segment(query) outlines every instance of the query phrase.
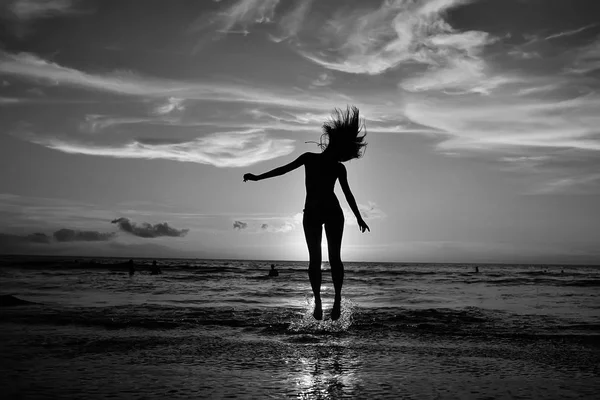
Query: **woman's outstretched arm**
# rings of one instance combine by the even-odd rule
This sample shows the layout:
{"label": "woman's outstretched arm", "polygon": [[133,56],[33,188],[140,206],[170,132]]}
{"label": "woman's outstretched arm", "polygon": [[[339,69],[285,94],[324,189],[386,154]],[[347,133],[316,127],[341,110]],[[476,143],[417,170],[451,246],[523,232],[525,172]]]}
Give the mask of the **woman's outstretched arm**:
{"label": "woman's outstretched arm", "polygon": [[256,175],[249,173],[244,174],[243,178],[244,182],[249,181],[256,181],[278,176],[285,174],[305,164],[307,153],[304,153],[295,160],[290,163],[267,172],[259,175]]}
{"label": "woman's outstretched arm", "polygon": [[346,169],[344,165],[340,163],[338,168],[340,168],[338,177],[340,182],[341,187],[348,203],[355,216],[356,216],[359,228],[363,233],[368,229],[370,233],[370,229],[363,219],[357,206],[356,201],[352,193],[347,180],[347,173]]}

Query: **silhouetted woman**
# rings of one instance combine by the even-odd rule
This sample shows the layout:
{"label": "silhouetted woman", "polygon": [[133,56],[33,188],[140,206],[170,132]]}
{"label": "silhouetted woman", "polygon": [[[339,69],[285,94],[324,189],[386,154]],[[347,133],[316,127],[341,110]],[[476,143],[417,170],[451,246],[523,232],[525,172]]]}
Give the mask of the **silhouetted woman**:
{"label": "silhouetted woman", "polygon": [[322,150],[321,154],[305,153],[290,163],[257,176],[249,173],[243,176],[244,181],[256,181],[282,175],[304,165],[305,171],[306,198],[303,219],[303,226],[309,252],[309,277],[315,300],[314,318],[322,320],[322,305],[320,291],[322,277],[321,268],[321,253],[322,225],[325,225],[328,246],[329,260],[335,292],[334,304],[331,313],[331,320],[339,319],[341,311],[341,293],[344,275],[344,270],[340,254],[344,223],[344,215],[334,191],[335,183],[338,179],[349,205],[357,219],[359,229],[364,233],[369,228],[361,216],[354,197],[348,185],[346,169],[342,162],[361,157],[365,146],[364,139],[366,134],[359,136],[363,124],[359,117],[359,111],[355,106],[344,111],[335,109],[331,120],[324,123],[320,146]]}

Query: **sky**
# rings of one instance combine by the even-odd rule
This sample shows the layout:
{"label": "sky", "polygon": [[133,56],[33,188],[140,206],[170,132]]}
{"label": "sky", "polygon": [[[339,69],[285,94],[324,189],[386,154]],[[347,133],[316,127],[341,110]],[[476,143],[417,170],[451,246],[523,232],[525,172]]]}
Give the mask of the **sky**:
{"label": "sky", "polygon": [[244,172],[261,173],[290,162],[305,152],[317,152],[321,127],[335,109],[355,105],[365,119],[368,146],[363,158],[346,163],[349,183],[371,232],[361,233],[338,185],[335,190],[347,216],[341,256],[344,261],[539,263],[600,263],[600,3],[596,0],[159,0],[0,0],[0,253],[90,256],[229,258],[273,260],[309,260],[301,224],[305,192],[302,168],[270,180],[242,183]]}

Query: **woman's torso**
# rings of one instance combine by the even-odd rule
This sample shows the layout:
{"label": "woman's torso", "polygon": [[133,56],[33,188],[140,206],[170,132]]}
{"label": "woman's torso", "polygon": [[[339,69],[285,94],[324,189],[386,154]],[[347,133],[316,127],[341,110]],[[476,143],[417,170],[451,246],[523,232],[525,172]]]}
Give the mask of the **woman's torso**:
{"label": "woman's torso", "polygon": [[306,193],[305,210],[316,210],[339,209],[340,207],[338,200],[334,192],[335,183],[339,175],[339,162],[322,154],[308,153],[310,154],[305,165],[305,177]]}

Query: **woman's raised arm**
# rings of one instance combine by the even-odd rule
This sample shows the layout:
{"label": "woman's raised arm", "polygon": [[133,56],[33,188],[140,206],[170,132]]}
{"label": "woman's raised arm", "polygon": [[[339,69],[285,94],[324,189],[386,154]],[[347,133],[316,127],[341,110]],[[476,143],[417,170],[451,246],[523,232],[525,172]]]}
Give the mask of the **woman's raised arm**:
{"label": "woman's raised arm", "polygon": [[283,166],[274,169],[265,173],[258,175],[259,176],[249,173],[244,174],[243,178],[244,182],[249,181],[256,181],[274,177],[282,175],[287,173],[305,164],[308,153],[304,153],[295,160]]}
{"label": "woman's raised arm", "polygon": [[359,229],[364,233],[367,229],[370,233],[370,229],[363,219],[357,206],[356,201],[352,193],[347,180],[347,173],[346,169],[344,165],[340,163],[339,166],[339,172],[338,177],[342,189],[348,203],[355,216],[356,216],[359,227]]}

